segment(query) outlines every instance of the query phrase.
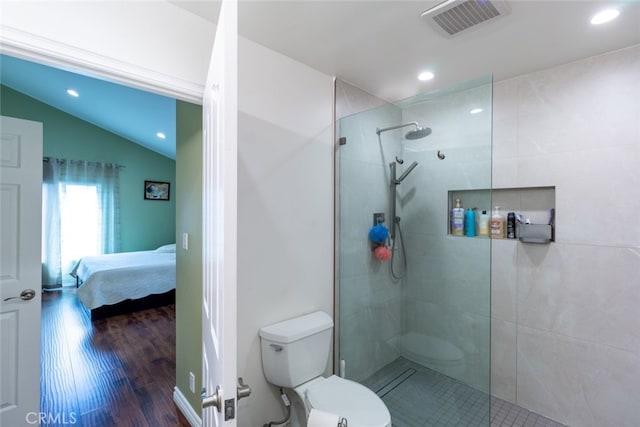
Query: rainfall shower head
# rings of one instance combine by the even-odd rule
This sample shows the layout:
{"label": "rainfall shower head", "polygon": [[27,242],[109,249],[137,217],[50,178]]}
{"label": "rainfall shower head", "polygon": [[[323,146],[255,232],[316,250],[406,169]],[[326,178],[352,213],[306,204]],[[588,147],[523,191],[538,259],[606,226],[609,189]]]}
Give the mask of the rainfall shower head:
{"label": "rainfall shower head", "polygon": [[406,133],[405,138],[408,140],[414,140],[423,138],[431,134],[431,132],[432,132],[430,128],[425,128],[417,127],[417,128]]}
{"label": "rainfall shower head", "polygon": [[414,129],[406,133],[405,138],[409,140],[413,140],[420,139],[427,136],[432,133],[430,128],[423,128],[416,122],[410,122],[412,123],[403,124],[395,126],[384,128],[383,129],[377,128],[376,132],[379,136],[383,132],[409,126],[414,126]]}

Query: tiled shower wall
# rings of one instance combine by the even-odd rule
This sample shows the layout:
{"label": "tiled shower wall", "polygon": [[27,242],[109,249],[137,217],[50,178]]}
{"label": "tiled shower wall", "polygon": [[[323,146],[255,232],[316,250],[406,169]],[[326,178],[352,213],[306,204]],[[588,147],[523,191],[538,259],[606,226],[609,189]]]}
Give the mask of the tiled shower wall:
{"label": "tiled shower wall", "polygon": [[[449,203],[448,192],[452,190],[466,190],[489,189],[491,185],[491,77],[487,76],[418,99],[403,107],[403,123],[415,121],[432,129],[432,134],[423,139],[403,142],[404,165],[399,168],[400,173],[414,160],[419,164],[398,188],[408,265],[408,270],[404,285],[405,332],[437,337],[460,350],[464,355],[463,367],[459,369],[450,368],[444,373],[483,391],[489,392],[490,342],[490,241],[486,238],[455,237],[448,234]],[[472,205],[470,200],[461,200],[464,208],[490,209],[491,202],[488,190],[477,198]],[[471,109],[482,108],[482,113],[470,114]],[[437,366],[426,366],[436,370],[443,369]],[[446,158],[440,160],[438,152]]]}
{"label": "tiled shower wall", "polygon": [[556,241],[548,245],[528,245],[511,241],[492,241],[492,394],[571,426],[640,426],[638,403],[640,392],[640,289],[640,222],[634,219],[640,208],[640,45],[495,83],[494,88],[493,187],[556,186]]}
{"label": "tiled shower wall", "polygon": [[[637,398],[640,394],[640,316],[636,315],[640,302],[640,223],[633,218],[640,209],[640,78],[640,45],[493,84],[493,188],[556,186],[556,241],[549,245],[529,245],[507,240],[492,240],[491,339],[491,391],[494,395],[564,423],[577,426],[640,426]],[[347,338],[352,344],[353,359],[364,360],[364,366],[347,366],[348,378],[362,379],[394,355],[383,343],[394,331],[380,332],[376,312],[389,302],[395,308],[387,312],[392,321],[386,325],[401,330],[398,293],[379,299],[368,288],[362,301],[340,297],[339,304],[353,304],[340,312],[348,314],[339,320]],[[354,251],[339,266],[353,269],[348,279],[353,282],[384,273],[371,260],[359,237],[354,237]],[[338,82],[338,118],[379,105],[363,92]],[[382,197],[376,206],[361,206],[362,217],[354,225],[360,234],[369,230],[371,209],[387,209]],[[407,250],[430,253],[430,242],[415,240]],[[375,173],[367,192],[384,185]],[[367,334],[350,329],[351,321],[360,322]],[[364,166],[355,156],[349,161],[353,168]],[[380,174],[384,171],[386,161],[379,160]],[[446,162],[433,162],[432,167],[443,167]],[[364,128],[386,126],[372,122]],[[440,214],[425,211],[426,218]],[[397,120],[412,118],[397,114]]]}

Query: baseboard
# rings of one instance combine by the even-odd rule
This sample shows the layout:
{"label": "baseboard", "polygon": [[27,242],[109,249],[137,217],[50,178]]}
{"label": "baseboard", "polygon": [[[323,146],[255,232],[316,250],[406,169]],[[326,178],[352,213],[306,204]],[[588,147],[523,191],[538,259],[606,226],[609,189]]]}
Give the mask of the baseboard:
{"label": "baseboard", "polygon": [[201,419],[189,403],[186,398],[176,385],[173,393],[173,400],[192,427],[202,427],[202,421]]}

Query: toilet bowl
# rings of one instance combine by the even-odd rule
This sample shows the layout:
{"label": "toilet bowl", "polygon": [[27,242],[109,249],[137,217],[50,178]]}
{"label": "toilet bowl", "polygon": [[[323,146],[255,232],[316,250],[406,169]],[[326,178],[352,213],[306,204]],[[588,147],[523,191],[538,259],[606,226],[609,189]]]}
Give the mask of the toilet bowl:
{"label": "toilet bowl", "polygon": [[298,387],[294,390],[299,398],[305,403],[305,413],[307,417],[312,409],[317,409],[344,417],[348,420],[348,426],[367,427],[391,427],[389,411],[379,397],[369,389],[356,382],[333,375],[326,378],[322,377],[316,378]]}
{"label": "toilet bowl", "polygon": [[453,344],[437,336],[426,335],[414,332],[409,332],[397,338],[395,345],[401,356],[418,364],[425,366],[454,378],[461,378],[464,374],[466,369],[465,356],[463,351]]}
{"label": "toilet bowl", "polygon": [[320,311],[261,328],[260,333],[263,370],[266,378],[271,384],[291,390],[288,394],[291,401],[291,417],[290,422],[292,427],[307,427],[307,419],[312,409],[318,410],[346,418],[349,427],[391,427],[391,417],[386,405],[374,392],[355,382],[333,375],[324,378],[323,374],[329,361],[333,323],[329,315]]}

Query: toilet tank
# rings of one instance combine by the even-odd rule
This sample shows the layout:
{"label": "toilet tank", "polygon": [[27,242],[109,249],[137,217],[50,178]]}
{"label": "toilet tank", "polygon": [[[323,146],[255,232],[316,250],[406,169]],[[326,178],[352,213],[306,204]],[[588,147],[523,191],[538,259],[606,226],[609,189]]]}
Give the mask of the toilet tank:
{"label": "toilet tank", "polygon": [[293,388],[312,379],[322,375],[326,369],[330,351],[333,322],[331,317],[326,312],[318,311],[313,313],[291,319],[265,327],[260,329],[262,360],[263,369],[265,376],[270,383],[282,387]]}

